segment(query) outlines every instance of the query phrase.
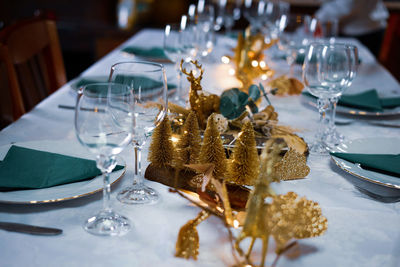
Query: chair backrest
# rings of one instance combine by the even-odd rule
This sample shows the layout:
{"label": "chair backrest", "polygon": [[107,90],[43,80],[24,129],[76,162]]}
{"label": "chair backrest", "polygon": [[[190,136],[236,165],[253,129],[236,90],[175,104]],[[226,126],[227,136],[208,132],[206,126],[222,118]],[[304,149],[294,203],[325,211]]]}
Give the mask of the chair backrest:
{"label": "chair backrest", "polygon": [[0,61],[5,67],[8,79],[7,85],[11,99],[13,115],[13,119],[15,120],[28,111],[44,98],[66,83],[66,74],[57,32],[55,21],[39,18],[34,18],[28,20],[22,21],[3,29],[0,33]]}

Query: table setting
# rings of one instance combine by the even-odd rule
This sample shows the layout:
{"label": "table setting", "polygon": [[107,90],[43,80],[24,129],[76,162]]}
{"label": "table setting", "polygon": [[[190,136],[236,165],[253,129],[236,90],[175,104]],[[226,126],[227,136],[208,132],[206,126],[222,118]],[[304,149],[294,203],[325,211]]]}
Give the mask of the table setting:
{"label": "table setting", "polygon": [[361,43],[354,39],[319,35],[318,22],[312,18],[302,16],[300,28],[288,29],[293,18],[285,4],[259,6],[247,0],[244,15],[250,18],[250,26],[232,37],[232,23],[240,15],[233,5],[224,13],[224,1],[217,7],[200,0],[198,6],[191,6],[178,24],[167,24],[164,29],[143,29],[44,100],[18,120],[0,131],[0,237],[2,266],[113,266],[397,266],[400,262],[400,121],[400,84]]}

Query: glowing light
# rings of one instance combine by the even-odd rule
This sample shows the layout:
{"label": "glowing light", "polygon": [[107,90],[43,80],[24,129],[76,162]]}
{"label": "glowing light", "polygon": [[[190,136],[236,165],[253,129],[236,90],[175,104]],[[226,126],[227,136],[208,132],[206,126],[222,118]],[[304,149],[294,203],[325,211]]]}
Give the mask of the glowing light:
{"label": "glowing light", "polygon": [[263,79],[264,81],[268,79],[268,76],[266,74],[262,74],[261,77],[262,81]]}
{"label": "glowing light", "polygon": [[234,76],[236,72],[235,71],[235,70],[231,68],[232,69],[229,69],[228,73],[230,74],[228,75]]}
{"label": "glowing light", "polygon": [[253,67],[257,67],[258,65],[258,61],[254,60],[251,62],[251,64]]}
{"label": "glowing light", "polygon": [[238,220],[234,220],[233,223],[234,228],[238,228],[239,226],[240,225]]}
{"label": "glowing light", "polygon": [[222,55],[221,60],[224,64],[229,64],[230,60],[227,56],[223,56]]}
{"label": "glowing light", "polygon": [[265,61],[260,61],[259,64],[261,68],[265,68],[266,66],[266,65]]}
{"label": "glowing light", "polygon": [[173,143],[177,143],[179,140],[180,139],[174,136],[173,137],[172,135],[171,140]]}

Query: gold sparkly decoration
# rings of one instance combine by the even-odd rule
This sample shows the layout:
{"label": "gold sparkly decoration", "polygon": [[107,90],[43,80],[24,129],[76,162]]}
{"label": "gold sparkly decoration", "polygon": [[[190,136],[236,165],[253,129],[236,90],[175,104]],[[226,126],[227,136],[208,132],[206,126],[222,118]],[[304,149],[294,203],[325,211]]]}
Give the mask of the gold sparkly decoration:
{"label": "gold sparkly decoration", "polygon": [[284,140],[287,145],[287,147],[303,155],[308,155],[309,152],[307,143],[304,140],[304,139],[293,133],[294,129],[289,128],[285,126],[280,126],[278,125],[272,129],[271,132],[271,137],[274,138],[280,138]]}
{"label": "gold sparkly decoration", "polygon": [[268,67],[264,59],[264,50],[270,47],[274,44],[273,42],[269,43],[265,43],[263,34],[252,34],[249,27],[247,28],[244,35],[239,33],[237,45],[233,59],[236,66],[236,75],[238,79],[242,82],[242,88],[248,88],[252,84],[254,79],[264,75],[264,79],[274,76],[274,71]]}
{"label": "gold sparkly decoration", "polygon": [[306,164],[306,157],[302,154],[298,153],[291,148],[288,152],[286,152],[282,160],[274,166],[275,175],[281,180],[291,180],[304,178],[310,173],[310,168]]}
{"label": "gold sparkly decoration", "polygon": [[226,159],[225,152],[220,135],[214,120],[214,114],[208,117],[207,127],[204,133],[203,144],[201,148],[199,162],[203,164],[208,163],[212,163],[216,166],[213,172],[213,176],[218,179],[223,179],[225,175],[226,169]]}
{"label": "gold sparkly decoration", "polygon": [[254,130],[251,122],[249,121],[244,124],[244,125],[237,139],[231,158],[232,159],[228,167],[228,172],[229,174],[227,180],[236,184],[245,185],[253,185],[258,176],[259,168],[259,161],[255,138]]}
{"label": "gold sparkly decoration", "polygon": [[213,177],[213,173],[215,166],[215,165],[211,163],[208,163],[204,164],[189,164],[184,166],[192,169],[199,173],[199,175],[197,175],[193,178],[191,182],[198,185],[197,187],[202,189],[201,190],[204,192],[207,186]]}
{"label": "gold sparkly decoration", "polygon": [[176,251],[175,256],[187,259],[192,258],[196,260],[199,253],[199,237],[198,232],[196,228],[200,223],[208,218],[210,214],[206,210],[202,210],[195,219],[191,220],[181,227],[176,244]]}
{"label": "gold sparkly decoration", "polygon": [[317,203],[307,199],[304,197],[300,198],[295,192],[289,192],[286,194],[272,197],[272,203],[267,205],[266,212],[267,216],[265,217],[269,229],[277,244],[276,253],[280,254],[281,251],[291,239],[303,239],[322,235],[326,231],[328,223],[327,219],[322,214],[321,209]]}
{"label": "gold sparkly decoration", "polygon": [[202,87],[200,83],[202,79],[204,71],[198,61],[190,61],[197,69],[200,73],[196,78],[193,69],[189,73],[183,66],[184,60],[182,60],[180,66],[182,73],[186,75],[188,80],[191,84],[189,94],[189,102],[192,110],[196,113],[198,120],[200,128],[203,129],[205,128],[207,118],[214,112],[219,113],[220,100],[219,96],[214,94],[206,95],[202,89]]}
{"label": "gold sparkly decoration", "polygon": [[287,95],[299,95],[302,91],[304,87],[304,86],[300,81],[295,78],[288,78],[287,76],[283,75],[268,83],[268,84],[277,96],[278,95],[282,95],[280,96]]}
{"label": "gold sparkly decoration", "polygon": [[165,117],[164,119],[155,129],[152,136],[152,141],[150,145],[148,157],[149,162],[151,162],[154,166],[164,168],[172,165],[174,158],[174,149],[173,144],[171,140],[172,134],[171,126],[168,117]]}
{"label": "gold sparkly decoration", "polygon": [[[235,246],[236,250],[247,259],[249,259],[254,243],[257,238],[261,239],[263,244],[262,251],[262,261],[260,266],[264,265],[266,255],[268,246],[268,241],[270,234],[270,230],[265,217],[269,216],[266,209],[265,199],[273,196],[274,194],[270,188],[270,182],[277,179],[272,178],[274,174],[273,170],[273,166],[281,159],[280,154],[282,147],[282,142],[274,140],[267,141],[261,157],[261,164],[260,173],[254,189],[250,196],[246,208],[247,212],[242,231],[239,237],[236,241]],[[251,243],[246,254],[245,255],[240,246],[240,242],[247,237],[251,238]]]}
{"label": "gold sparkly decoration", "polygon": [[198,163],[201,146],[201,138],[197,118],[195,112],[191,111],[188,116],[183,127],[181,136],[180,136],[179,140],[176,145],[176,149],[175,164],[176,167],[181,168],[186,164],[193,164]]}

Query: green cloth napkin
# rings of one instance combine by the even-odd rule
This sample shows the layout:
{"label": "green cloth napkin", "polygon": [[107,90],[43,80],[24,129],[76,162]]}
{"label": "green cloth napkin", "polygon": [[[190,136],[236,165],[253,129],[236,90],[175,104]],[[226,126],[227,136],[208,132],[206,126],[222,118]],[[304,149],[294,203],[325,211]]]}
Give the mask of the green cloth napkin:
{"label": "green cloth napkin", "polygon": [[[6,191],[20,189],[30,189],[45,188],[63,184],[71,183],[91,179],[101,174],[100,170],[96,167],[96,161],[85,159],[37,150],[15,146],[12,146],[2,162],[0,162],[0,191]],[[123,166],[117,165],[113,171],[123,169]]]}
{"label": "green cloth napkin", "polygon": [[359,108],[361,109],[375,111],[383,111],[383,109],[378,95],[376,90],[372,89],[361,93],[350,95],[342,95],[338,103],[340,105]]}
{"label": "green cloth napkin", "polygon": [[137,56],[150,58],[154,58],[159,59],[168,60],[168,58],[164,52],[163,48],[157,47],[146,48],[134,46],[128,46],[121,50],[124,52],[136,55]]}
{"label": "green cloth napkin", "polygon": [[374,171],[383,173],[393,175],[400,178],[400,154],[366,154],[346,153],[332,152],[331,155],[335,156],[348,161],[355,163],[359,163],[362,167],[366,169],[370,169]]}
{"label": "green cloth napkin", "polygon": [[[113,82],[127,84],[133,84],[135,88],[137,85],[141,85],[142,90],[145,89],[152,89],[160,86],[161,84],[160,82],[141,76],[136,76],[118,75]],[[77,89],[81,87],[89,84],[107,82],[109,78],[108,76],[94,76],[90,77],[85,77],[80,79],[73,84],[72,85],[73,88]],[[175,84],[171,84],[169,83],[167,84],[168,90],[169,90],[173,89],[177,87]]]}
{"label": "green cloth napkin", "polygon": [[[363,110],[369,111],[382,112],[384,108],[390,109],[395,107],[400,106],[400,97],[380,98],[377,93],[376,89],[371,89],[361,93],[349,95],[347,94],[342,95],[338,103],[339,105],[357,108]],[[316,97],[306,91],[301,92],[303,95]]]}

